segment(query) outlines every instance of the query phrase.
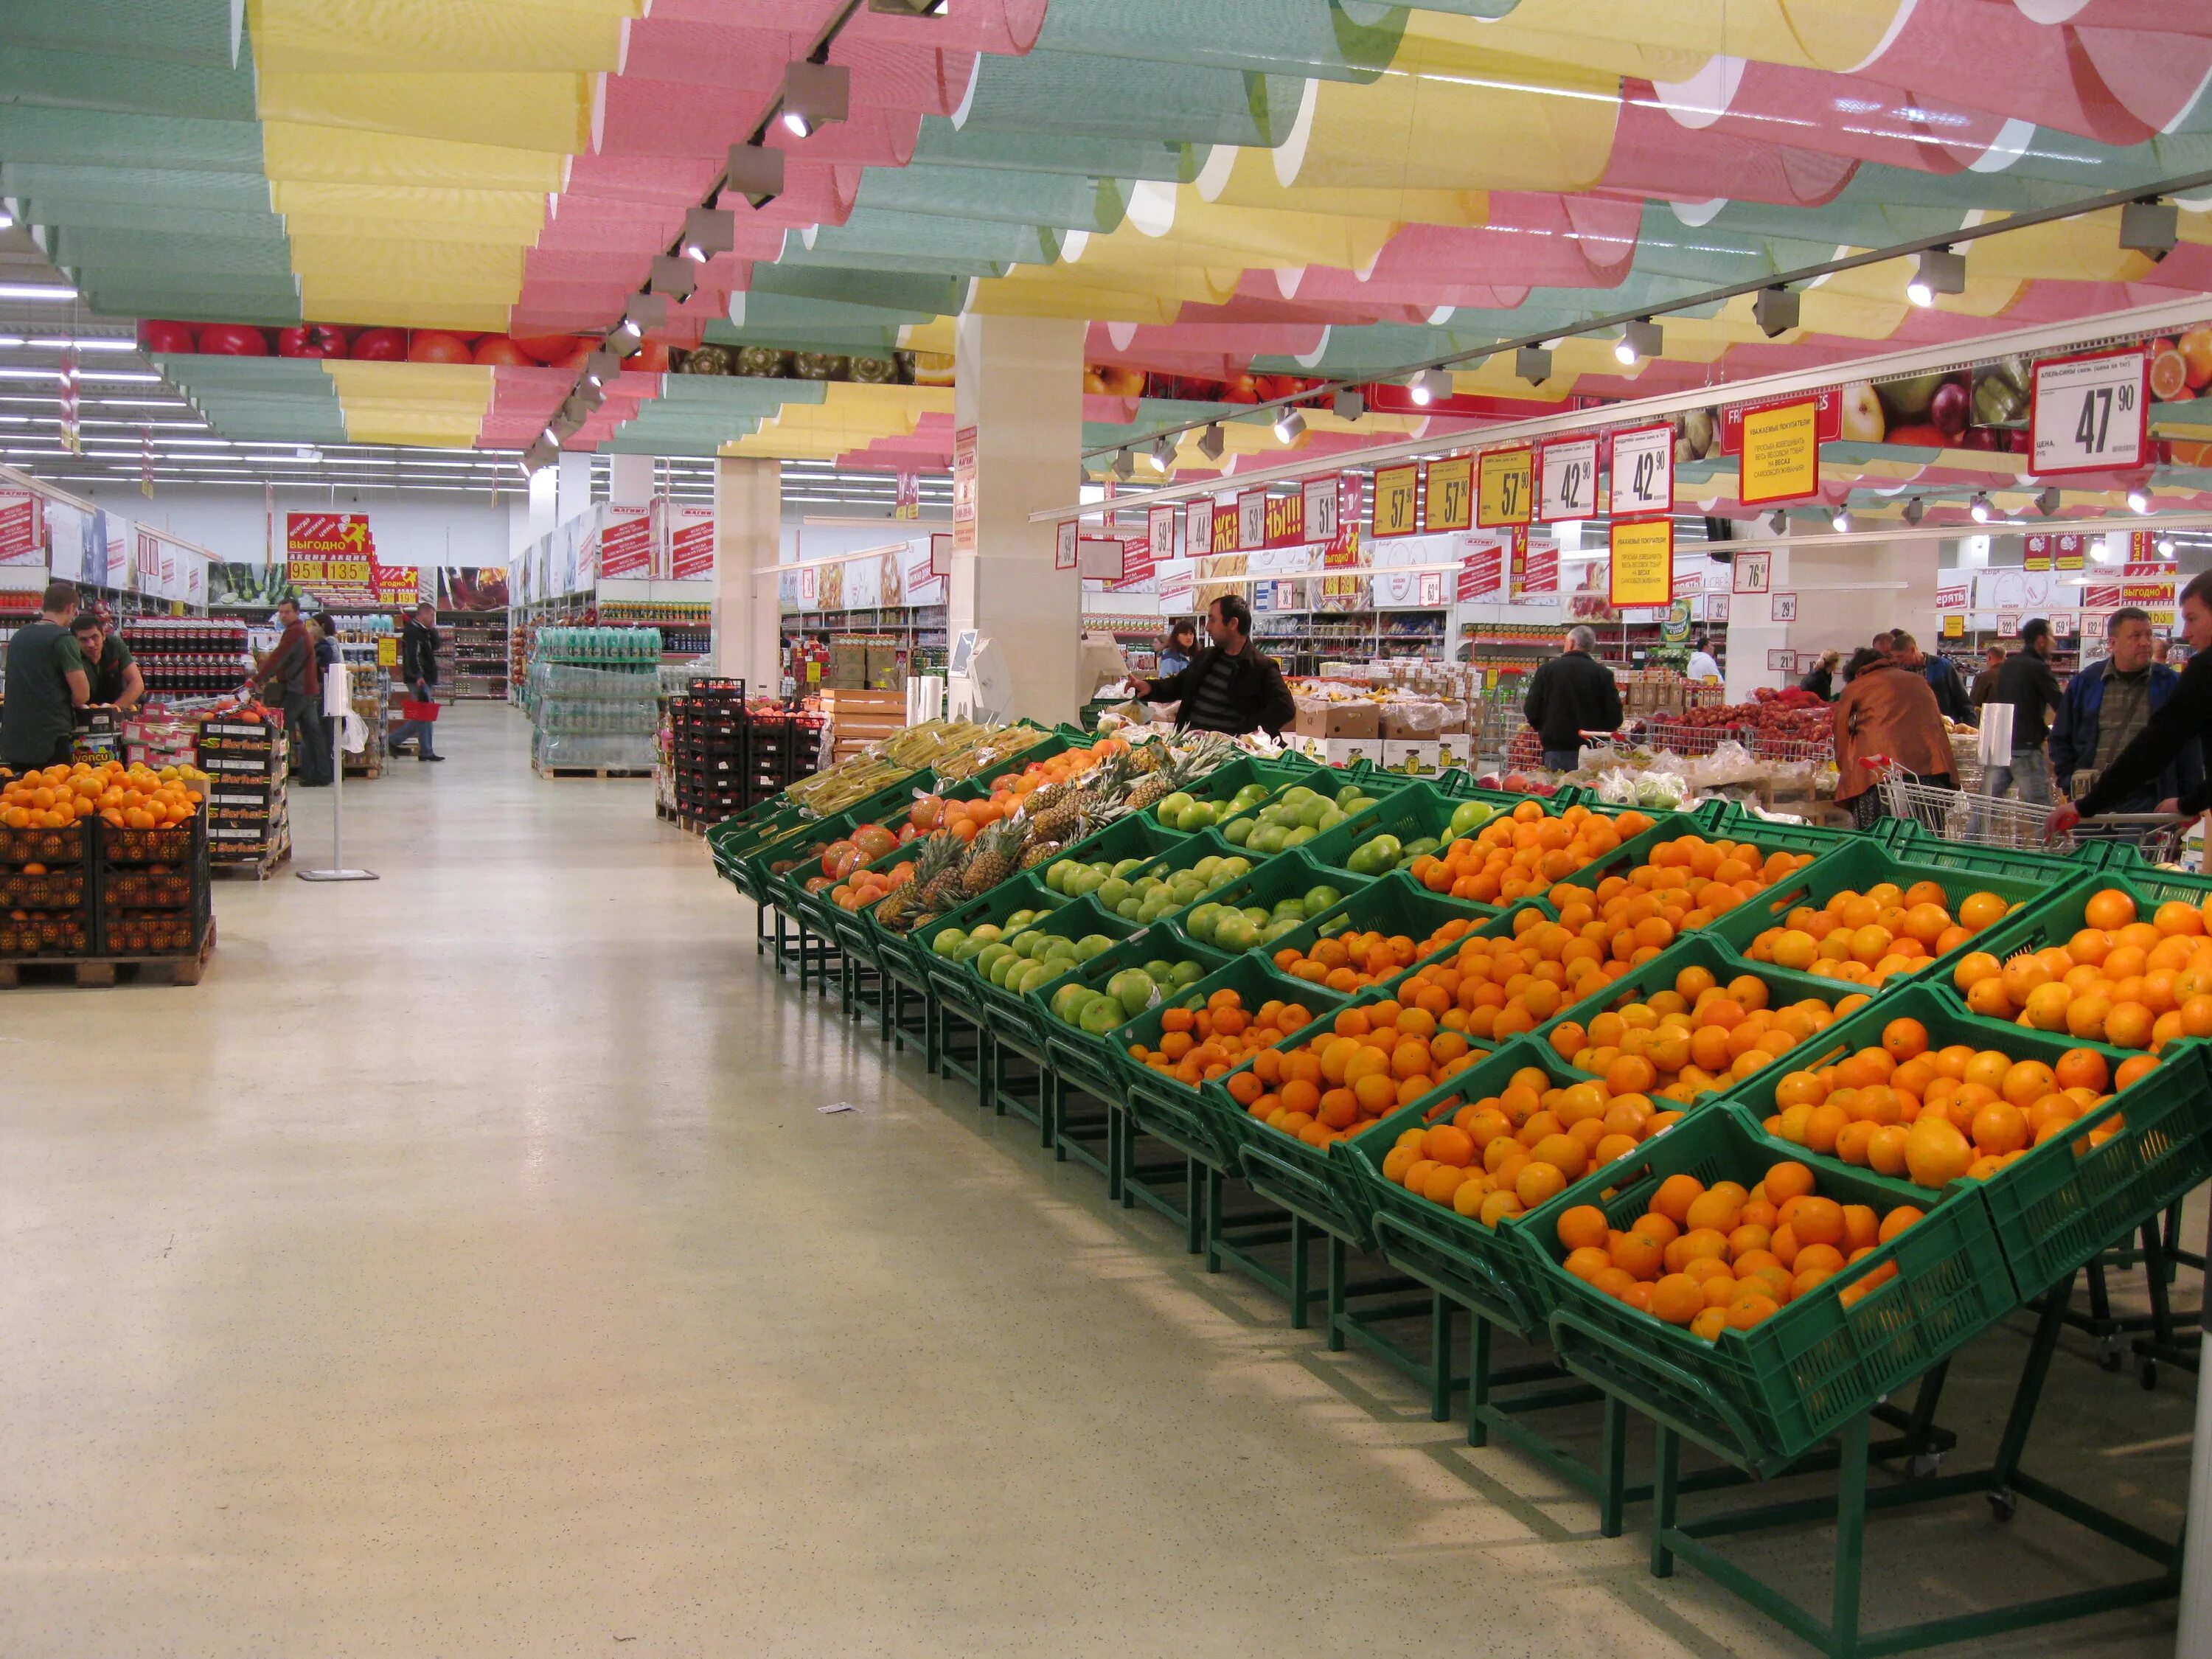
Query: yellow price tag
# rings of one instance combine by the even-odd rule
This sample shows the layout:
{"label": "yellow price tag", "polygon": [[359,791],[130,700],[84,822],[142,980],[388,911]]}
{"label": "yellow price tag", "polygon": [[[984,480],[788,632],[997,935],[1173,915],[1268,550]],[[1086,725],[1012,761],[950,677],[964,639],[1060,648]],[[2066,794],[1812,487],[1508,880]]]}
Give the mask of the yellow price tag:
{"label": "yellow price tag", "polygon": [[1377,538],[1416,534],[1419,529],[1417,507],[1419,468],[1417,464],[1377,470],[1374,477],[1375,495],[1372,532]]}
{"label": "yellow price tag", "polygon": [[1525,525],[1531,521],[1533,452],[1526,447],[1483,452],[1480,459],[1477,520],[1485,528]]}
{"label": "yellow price tag", "polygon": [[398,642],[395,637],[380,637],[377,642],[377,663],[380,667],[390,667],[397,665],[398,659]]}
{"label": "yellow price tag", "polygon": [[1948,613],[1942,619],[1942,636],[1948,639],[1960,639],[1964,637],[1966,632],[1963,615],[1959,613]]}
{"label": "yellow price tag", "polygon": [[1818,493],[1820,447],[1817,434],[1818,399],[1809,399],[1748,412],[1742,420],[1740,500],[1747,505],[1804,499]]}
{"label": "yellow price tag", "polygon": [[1668,606],[1672,599],[1673,523],[1670,518],[1628,521],[1615,520],[1611,526],[1610,602],[1616,609]]}
{"label": "yellow price tag", "polygon": [[1429,463],[1427,469],[1427,488],[1424,519],[1425,531],[1432,532],[1469,529],[1472,525],[1472,461],[1463,457]]}

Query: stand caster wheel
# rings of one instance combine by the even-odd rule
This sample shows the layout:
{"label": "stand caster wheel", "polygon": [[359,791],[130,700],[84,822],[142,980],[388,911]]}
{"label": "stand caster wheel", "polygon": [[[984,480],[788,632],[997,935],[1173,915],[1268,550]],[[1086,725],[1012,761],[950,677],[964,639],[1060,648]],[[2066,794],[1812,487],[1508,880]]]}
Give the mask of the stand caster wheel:
{"label": "stand caster wheel", "polygon": [[1909,1475],[1915,1480],[1932,1479],[1941,1473],[1944,1455],[1940,1452],[1915,1454],[1909,1464]]}
{"label": "stand caster wheel", "polygon": [[2142,1390],[2148,1392],[2155,1390],[2158,1380],[2158,1368],[2156,1359],[2146,1358],[2141,1362],[2138,1375],[2139,1384]]}
{"label": "stand caster wheel", "polygon": [[2018,1509],[2018,1498],[2010,1491],[1994,1491],[1986,1495],[1993,1512],[1993,1518],[2000,1522],[2009,1522],[2015,1517]]}
{"label": "stand caster wheel", "polygon": [[2097,1360],[2101,1369],[2108,1372],[2118,1372],[2122,1367],[2124,1358],[2119,1338],[2116,1335],[2106,1335],[2097,1339],[2095,1347]]}

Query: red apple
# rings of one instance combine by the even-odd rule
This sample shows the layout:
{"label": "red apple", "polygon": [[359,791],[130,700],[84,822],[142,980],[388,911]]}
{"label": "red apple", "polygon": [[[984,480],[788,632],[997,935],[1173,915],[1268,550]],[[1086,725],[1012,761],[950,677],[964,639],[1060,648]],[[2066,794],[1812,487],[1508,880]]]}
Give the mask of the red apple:
{"label": "red apple", "polygon": [[408,335],[406,330],[385,327],[364,329],[355,337],[350,356],[355,361],[404,361],[408,354]]}
{"label": "red apple", "polygon": [[567,334],[518,334],[512,337],[515,346],[530,359],[542,364],[549,364],[568,355],[578,343],[577,337]]}
{"label": "red apple", "polygon": [[269,341],[261,328],[249,325],[233,323],[215,323],[204,325],[198,333],[198,349],[202,354],[261,356],[269,356]]}
{"label": "red apple", "polygon": [[290,358],[343,358],[348,355],[349,337],[345,329],[328,325],[307,325],[279,330],[276,336],[276,356]]}
{"label": "red apple", "polygon": [[417,331],[413,334],[407,361],[420,362],[467,363],[473,360],[469,345],[452,333],[436,331]]}
{"label": "red apple", "polygon": [[197,350],[197,336],[192,325],[180,321],[149,319],[142,322],[138,331],[140,343],[150,354],[191,354]]}

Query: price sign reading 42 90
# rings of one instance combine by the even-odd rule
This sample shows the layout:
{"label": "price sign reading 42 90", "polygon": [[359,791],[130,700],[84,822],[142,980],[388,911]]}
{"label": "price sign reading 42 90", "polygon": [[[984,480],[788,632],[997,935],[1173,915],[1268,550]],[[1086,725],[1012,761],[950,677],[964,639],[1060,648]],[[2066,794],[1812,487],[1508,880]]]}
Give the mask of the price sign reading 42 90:
{"label": "price sign reading 42 90", "polygon": [[2135,467],[2142,464],[2147,452],[2148,406],[2147,354],[2139,348],[2039,362],[2034,365],[2031,421],[2033,472],[2044,475]]}

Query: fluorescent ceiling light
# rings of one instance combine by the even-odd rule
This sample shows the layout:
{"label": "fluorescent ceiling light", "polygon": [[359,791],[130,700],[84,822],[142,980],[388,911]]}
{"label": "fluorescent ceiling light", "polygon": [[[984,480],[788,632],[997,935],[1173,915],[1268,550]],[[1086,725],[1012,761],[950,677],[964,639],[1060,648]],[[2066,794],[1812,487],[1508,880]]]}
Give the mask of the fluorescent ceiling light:
{"label": "fluorescent ceiling light", "polygon": [[0,300],[34,301],[73,301],[80,296],[74,287],[50,284],[25,284],[0,283]]}

